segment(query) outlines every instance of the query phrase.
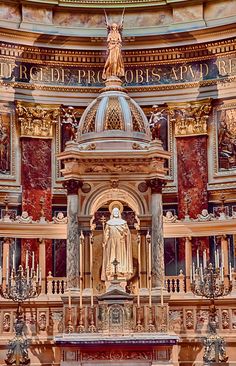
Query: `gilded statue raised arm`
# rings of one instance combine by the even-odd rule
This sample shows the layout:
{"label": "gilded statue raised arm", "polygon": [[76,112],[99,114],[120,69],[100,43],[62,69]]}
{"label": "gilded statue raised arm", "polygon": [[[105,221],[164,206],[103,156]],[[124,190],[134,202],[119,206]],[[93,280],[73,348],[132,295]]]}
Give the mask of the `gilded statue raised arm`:
{"label": "gilded statue raised arm", "polygon": [[106,23],[108,31],[107,41],[108,49],[108,55],[103,71],[102,78],[105,80],[113,76],[120,77],[124,76],[124,64],[121,52],[122,41],[121,34],[123,27],[124,12],[123,10],[122,18],[120,24],[115,23],[109,24],[108,19],[106,13],[105,14]]}

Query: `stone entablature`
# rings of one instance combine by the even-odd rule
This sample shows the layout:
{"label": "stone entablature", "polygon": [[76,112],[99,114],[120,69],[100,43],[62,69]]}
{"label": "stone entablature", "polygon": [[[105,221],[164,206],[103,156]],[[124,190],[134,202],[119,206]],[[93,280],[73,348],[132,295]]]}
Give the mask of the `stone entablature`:
{"label": "stone entablature", "polygon": [[[79,29],[81,36],[92,36],[95,42],[98,37],[104,37],[106,32],[104,28],[104,16],[102,8],[107,7],[119,8],[126,7],[126,13],[124,25],[125,32],[125,36],[130,37],[139,37],[144,35],[169,33],[175,30],[180,31],[191,29],[206,29],[214,26],[233,23],[236,12],[236,6],[234,1],[220,0],[215,3],[209,0],[202,3],[202,1],[158,1],[142,0],[124,1],[116,0],[115,2],[108,0],[103,1],[89,0],[85,1],[77,0],[52,0],[48,1],[30,1],[19,5],[18,1],[3,2],[0,20],[8,28],[21,28],[22,30],[43,31],[45,28],[57,34],[70,34]],[[113,8],[110,12],[116,22],[121,16]],[[88,17],[89,7],[94,9]],[[140,16],[140,6],[145,6]],[[71,9],[73,6],[73,16],[71,16]],[[68,25],[73,31],[68,30]]]}

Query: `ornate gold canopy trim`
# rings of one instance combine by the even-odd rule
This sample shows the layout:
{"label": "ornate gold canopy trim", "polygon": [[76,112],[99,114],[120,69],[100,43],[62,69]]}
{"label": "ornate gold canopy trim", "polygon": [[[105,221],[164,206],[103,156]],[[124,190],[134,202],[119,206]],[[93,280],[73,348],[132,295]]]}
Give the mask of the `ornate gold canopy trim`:
{"label": "ornate gold canopy trim", "polygon": [[130,7],[154,6],[159,5],[166,5],[166,1],[160,0],[155,1],[151,0],[59,0],[58,2],[59,6],[61,4],[74,4],[84,7],[103,7],[105,6],[111,8]]}

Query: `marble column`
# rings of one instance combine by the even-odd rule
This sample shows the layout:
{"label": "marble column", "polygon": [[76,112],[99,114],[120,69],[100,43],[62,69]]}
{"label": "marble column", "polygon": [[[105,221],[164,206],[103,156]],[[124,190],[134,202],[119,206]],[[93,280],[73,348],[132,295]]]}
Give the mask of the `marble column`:
{"label": "marble column", "polygon": [[81,186],[81,182],[74,180],[65,181],[64,186],[67,190],[67,215],[68,219],[67,230],[67,288],[71,288],[78,289],[79,287],[79,237],[78,218],[79,198],[78,191]]}
{"label": "marble column", "polygon": [[164,249],[163,226],[163,218],[162,195],[162,189],[164,182],[159,179],[152,179],[147,182],[151,190],[151,203],[152,225],[151,239],[152,241],[152,288],[159,288],[163,287],[164,283],[165,270],[164,269]]}

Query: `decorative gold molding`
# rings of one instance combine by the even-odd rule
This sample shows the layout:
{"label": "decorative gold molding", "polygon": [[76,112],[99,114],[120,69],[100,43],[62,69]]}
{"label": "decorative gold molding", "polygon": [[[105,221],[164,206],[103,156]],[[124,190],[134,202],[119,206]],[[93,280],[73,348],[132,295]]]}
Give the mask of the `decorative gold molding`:
{"label": "decorative gold molding", "polygon": [[202,100],[204,101],[191,102],[185,105],[181,104],[174,106],[169,106],[170,120],[174,125],[175,135],[177,137],[189,136],[196,135],[202,135],[207,134],[207,122],[209,118],[209,115],[212,109],[210,100]]}
{"label": "decorative gold molding", "polygon": [[30,106],[26,106],[19,102],[17,102],[16,108],[16,112],[17,118],[20,124],[20,137],[48,138],[53,139],[53,124],[57,123],[59,114],[59,109],[46,109],[40,105]]}

